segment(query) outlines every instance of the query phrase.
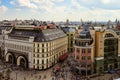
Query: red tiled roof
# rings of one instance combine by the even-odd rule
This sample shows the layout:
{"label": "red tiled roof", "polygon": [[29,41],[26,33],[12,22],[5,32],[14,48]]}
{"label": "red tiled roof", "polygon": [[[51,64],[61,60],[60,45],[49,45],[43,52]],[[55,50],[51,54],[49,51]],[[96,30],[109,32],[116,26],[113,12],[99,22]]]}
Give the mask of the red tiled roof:
{"label": "red tiled roof", "polygon": [[55,28],[55,25],[53,24],[49,24],[48,27],[51,28]]}

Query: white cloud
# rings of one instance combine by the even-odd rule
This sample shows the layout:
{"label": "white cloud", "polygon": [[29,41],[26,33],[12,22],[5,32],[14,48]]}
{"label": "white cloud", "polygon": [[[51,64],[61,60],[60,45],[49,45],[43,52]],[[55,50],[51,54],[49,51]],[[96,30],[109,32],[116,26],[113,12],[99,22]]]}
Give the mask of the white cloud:
{"label": "white cloud", "polygon": [[105,4],[109,4],[110,2],[110,0],[103,0],[101,1]]}
{"label": "white cloud", "polygon": [[9,4],[16,5],[18,7],[26,7],[32,9],[37,9],[38,8],[37,5],[32,2],[30,1],[32,0],[13,0],[9,2],[11,3]]}
{"label": "white cloud", "polygon": [[[44,20],[45,20],[62,21],[67,19],[67,18],[73,21],[78,20],[76,21],[80,21],[81,17],[84,20],[92,20],[94,21],[95,19],[99,21],[112,19],[113,21],[116,18],[120,19],[119,12],[120,14],[119,1],[120,0],[103,0],[105,1],[101,0],[70,0],[70,3],[73,3],[71,4],[69,4],[65,2],[66,3],[59,4],[60,2],[64,2],[64,0],[14,0],[9,3],[15,6],[16,14],[16,17],[25,19],[34,18]],[[28,10],[29,11],[24,11],[24,7],[30,8],[26,10]],[[15,13],[15,12],[9,12],[13,14],[10,15],[14,15]],[[21,17],[17,14],[21,13],[22,14]],[[109,5],[111,4],[118,4],[116,5]],[[30,11],[33,14],[29,14]],[[114,6],[114,8],[111,7]],[[3,16],[6,17],[6,15]],[[117,7],[118,9],[115,8]],[[0,11],[1,13],[1,9]]]}
{"label": "white cloud", "polygon": [[71,0],[72,3],[76,3],[76,5],[80,5],[86,7],[90,9],[93,7],[105,9],[114,10],[114,9],[119,10],[120,8],[119,3],[120,5],[120,1],[118,0]]}
{"label": "white cloud", "polygon": [[19,8],[14,9],[17,11],[21,11],[21,9]]}
{"label": "white cloud", "polygon": [[18,7],[27,7],[31,9],[42,9],[46,11],[50,11],[52,9],[56,2],[62,2],[65,0],[14,0],[9,2],[11,3],[9,4],[16,5]]}
{"label": "white cloud", "polygon": [[18,4],[23,7],[29,7],[27,8],[37,9],[37,6],[33,3],[29,1],[31,0],[18,0]]}
{"label": "white cloud", "polygon": [[2,5],[1,7],[0,5],[0,14],[2,14],[6,12],[8,8],[6,6]]}
{"label": "white cloud", "polygon": [[52,0],[50,1],[59,2],[63,2],[65,0]]}

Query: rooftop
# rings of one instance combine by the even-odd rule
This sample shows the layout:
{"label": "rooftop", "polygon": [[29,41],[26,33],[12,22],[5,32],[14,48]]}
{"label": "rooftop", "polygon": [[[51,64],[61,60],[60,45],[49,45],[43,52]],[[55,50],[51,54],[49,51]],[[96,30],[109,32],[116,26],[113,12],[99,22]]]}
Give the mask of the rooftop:
{"label": "rooftop", "polygon": [[38,30],[28,30],[20,29],[16,29],[14,28],[11,33],[7,34],[11,37],[18,37],[19,38],[20,37],[24,38],[28,38],[33,36],[34,38],[34,42],[44,42],[56,39],[63,37],[67,36],[66,35],[62,30],[56,28],[52,29],[48,29]]}

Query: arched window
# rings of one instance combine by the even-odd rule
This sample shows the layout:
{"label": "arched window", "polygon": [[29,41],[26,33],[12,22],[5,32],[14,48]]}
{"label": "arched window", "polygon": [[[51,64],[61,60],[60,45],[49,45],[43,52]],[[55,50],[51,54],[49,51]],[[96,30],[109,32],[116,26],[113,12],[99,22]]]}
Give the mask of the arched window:
{"label": "arched window", "polygon": [[104,36],[107,37],[113,37],[115,36],[109,33],[108,33]]}

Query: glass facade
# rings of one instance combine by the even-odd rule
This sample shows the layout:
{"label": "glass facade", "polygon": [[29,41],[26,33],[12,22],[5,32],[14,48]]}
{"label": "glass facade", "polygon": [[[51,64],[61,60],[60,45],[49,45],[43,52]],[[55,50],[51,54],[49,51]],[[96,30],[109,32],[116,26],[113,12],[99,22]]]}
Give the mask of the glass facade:
{"label": "glass facade", "polygon": [[112,70],[118,67],[117,63],[118,49],[118,39],[113,37],[114,38],[105,39],[104,44],[104,71],[107,71]]}

